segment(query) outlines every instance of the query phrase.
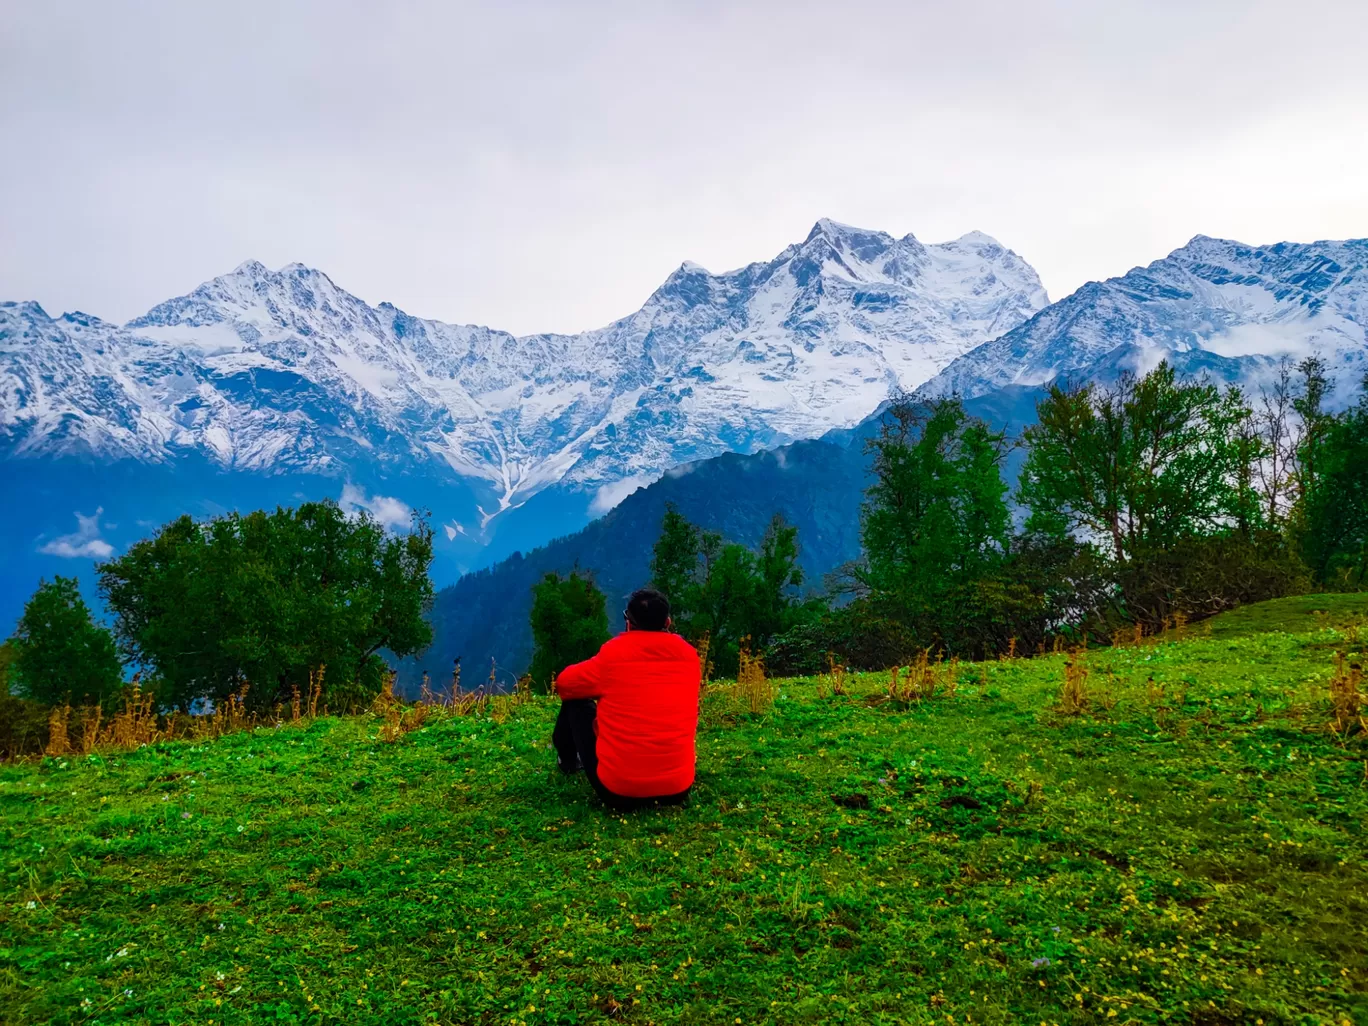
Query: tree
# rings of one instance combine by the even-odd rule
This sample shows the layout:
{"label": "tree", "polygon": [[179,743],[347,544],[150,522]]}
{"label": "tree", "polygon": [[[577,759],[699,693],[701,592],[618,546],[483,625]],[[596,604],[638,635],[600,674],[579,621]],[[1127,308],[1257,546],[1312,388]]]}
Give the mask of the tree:
{"label": "tree", "polygon": [[1091,383],[1074,389],[1054,385],[1037,407],[1038,422],[1024,433],[1030,451],[1021,475],[1020,500],[1030,511],[1027,528],[1058,537],[1077,530],[1107,541],[1116,560],[1123,563],[1142,548],[1161,548],[1183,537],[1230,527],[1252,516],[1249,464],[1259,451],[1239,431],[1251,415],[1238,388],[1222,391],[1209,382],[1178,382],[1173,368],[1165,361],[1140,379],[1126,374],[1109,390]]}
{"label": "tree", "polygon": [[1255,425],[1266,455],[1255,464],[1257,487],[1263,502],[1263,517],[1266,524],[1275,525],[1286,522],[1295,496],[1295,479],[1296,455],[1293,437],[1294,398],[1290,359],[1285,357],[1280,361],[1278,373],[1271,387],[1261,388],[1261,407],[1255,414]]}
{"label": "tree", "polygon": [[664,595],[682,613],[696,573],[701,541],[699,529],[684,517],[673,503],[668,503],[662,523],[661,534],[653,548],[650,586]]}
{"label": "tree", "polygon": [[432,557],[432,534],[425,522],[417,520],[408,535],[390,535],[369,514],[349,515],[330,501],[241,515],[235,513],[201,522],[182,516],[153,537],[135,544],[124,556],[98,566],[102,592],[116,618],[115,631],[127,655],[154,670],[162,701],[185,708],[200,697],[220,701],[246,684],[250,703],[263,708],[309,686],[311,674],[324,667],[324,701],[335,710],[365,705],[381,688],[385,669],[381,649],[400,657],[426,649],[433,637],[424,616],[434,594],[428,572]]}
{"label": "tree", "polygon": [[651,585],[669,598],[676,631],[695,642],[708,636],[710,659],[719,674],[730,674],[737,667],[740,647],[746,640],[755,651],[765,648],[773,637],[788,629],[805,608],[797,602],[796,589],[803,583],[796,529],[776,513],[756,551],[736,543],[726,543],[718,532],[704,531],[684,518],[673,505],[667,507],[660,536],[654,547]]}
{"label": "tree", "polygon": [[531,625],[535,648],[530,671],[535,691],[549,693],[553,677],[569,666],[592,657],[609,638],[605,596],[590,577],[573,569],[566,578],[552,572],[534,586]]}
{"label": "tree", "polygon": [[749,633],[758,643],[767,645],[770,639],[788,629],[795,606],[793,591],[803,584],[803,573],[798,561],[797,527],[787,524],[781,515],[775,514],[763,537],[755,559],[755,583]]}
{"label": "tree", "polygon": [[1361,588],[1368,584],[1368,376],[1357,407],[1336,418],[1319,418],[1310,464],[1316,469],[1306,476],[1307,487],[1303,511],[1302,550],[1315,578],[1324,584]]}
{"label": "tree", "polygon": [[43,581],[25,607],[9,645],[13,651],[13,683],[19,695],[49,705],[70,702],[77,705],[110,704],[123,686],[122,668],[113,635],[106,627],[95,623],[74,579],[57,576],[52,582]]}
{"label": "tree", "polygon": [[1291,404],[1299,418],[1294,445],[1295,459],[1295,475],[1298,497],[1303,503],[1316,488],[1321,461],[1320,457],[1325,438],[1336,418],[1326,409],[1325,402],[1334,386],[1334,380],[1328,376],[1325,362],[1318,355],[1303,359],[1297,368],[1301,375],[1300,387]]}
{"label": "tree", "polygon": [[951,603],[950,596],[995,571],[1009,545],[1011,523],[999,466],[1006,452],[1005,437],[967,414],[957,398],[936,399],[923,403],[902,398],[891,405],[879,436],[871,442],[875,483],[868,491],[862,514],[863,565],[857,575],[885,614],[910,625],[929,617],[942,620]]}

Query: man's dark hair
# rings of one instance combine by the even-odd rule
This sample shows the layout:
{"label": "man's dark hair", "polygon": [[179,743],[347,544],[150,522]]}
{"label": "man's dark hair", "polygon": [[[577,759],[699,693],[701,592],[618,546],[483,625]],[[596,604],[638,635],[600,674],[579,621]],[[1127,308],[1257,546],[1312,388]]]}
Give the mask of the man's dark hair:
{"label": "man's dark hair", "polygon": [[664,631],[670,619],[670,607],[668,599],[661,593],[653,589],[641,589],[634,592],[630,597],[624,612],[625,617],[635,629],[649,631]]}

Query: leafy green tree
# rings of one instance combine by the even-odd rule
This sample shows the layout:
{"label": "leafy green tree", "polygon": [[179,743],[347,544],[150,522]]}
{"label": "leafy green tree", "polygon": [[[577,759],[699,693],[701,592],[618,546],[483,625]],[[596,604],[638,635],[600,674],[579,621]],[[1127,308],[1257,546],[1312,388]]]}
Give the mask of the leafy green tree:
{"label": "leafy green tree", "polygon": [[668,503],[662,523],[661,533],[653,549],[650,586],[664,595],[681,614],[689,597],[688,592],[693,585],[700,553],[701,535],[699,529],[684,517],[673,503]]}
{"label": "leafy green tree", "polygon": [[1055,385],[1037,406],[1038,422],[1024,433],[1030,451],[1021,476],[1020,499],[1029,509],[1028,529],[1059,537],[1078,530],[1109,543],[1115,559],[1124,562],[1139,550],[1162,548],[1186,536],[1228,528],[1254,516],[1258,509],[1247,469],[1259,453],[1240,431],[1251,415],[1238,388],[1222,391],[1209,382],[1180,382],[1166,361],[1140,379],[1126,374],[1110,390],[1091,383],[1074,389]]}
{"label": "leafy green tree", "polygon": [[999,467],[1006,450],[1004,436],[966,413],[959,399],[947,398],[921,403],[901,398],[890,407],[879,436],[871,443],[875,484],[869,489],[862,514],[863,565],[856,574],[885,614],[908,624],[929,618],[943,621],[954,605],[952,597],[970,583],[990,575],[1001,562],[1010,542],[1011,522]]}
{"label": "leafy green tree", "polygon": [[755,582],[749,632],[761,644],[767,645],[771,639],[789,628],[796,610],[795,590],[801,587],[804,579],[802,569],[798,564],[799,554],[796,526],[787,524],[777,513],[768,527],[755,556]]}
{"label": "leafy green tree", "polygon": [[1322,584],[1354,588],[1368,587],[1368,378],[1364,378],[1364,392],[1355,408],[1336,418],[1321,418],[1317,425],[1316,438],[1309,462],[1315,472],[1307,475],[1301,548],[1314,576]]}
{"label": "leafy green tree", "polygon": [[757,651],[764,649],[772,638],[790,627],[796,618],[807,614],[807,607],[798,602],[796,592],[803,582],[796,529],[776,514],[756,551],[735,543],[725,543],[719,533],[703,531],[669,506],[662,523],[662,531],[654,549],[651,584],[670,599],[675,629],[694,642],[708,636],[710,657],[718,674],[734,673],[743,641]]}
{"label": "leafy green tree", "polygon": [[12,681],[18,694],[50,706],[69,701],[75,705],[111,704],[123,685],[122,667],[113,635],[106,627],[95,623],[74,579],[57,576],[51,582],[43,581],[28,602],[7,647],[13,652]]}
{"label": "leafy green tree", "polygon": [[605,596],[590,577],[575,570],[565,577],[551,573],[533,587],[533,607],[531,613],[531,625],[535,648],[530,671],[534,689],[541,693],[548,693],[553,678],[568,666],[592,657],[609,638]]}
{"label": "leafy green tree", "polygon": [[1325,361],[1316,355],[1299,362],[1297,369],[1301,376],[1300,386],[1291,404],[1299,420],[1295,446],[1295,477],[1299,499],[1304,502],[1316,488],[1321,467],[1321,455],[1326,439],[1337,418],[1327,410],[1326,400],[1334,386],[1334,381],[1328,374]]}
{"label": "leafy green tree", "polygon": [[202,522],[183,516],[117,559],[98,566],[102,592],[116,618],[115,631],[127,655],[156,671],[163,702],[185,708],[200,697],[221,701],[246,683],[249,701],[260,708],[288,697],[293,687],[306,691],[311,673],[324,666],[324,701],[335,710],[366,704],[381,688],[385,666],[379,653],[385,649],[400,657],[426,649],[433,635],[424,617],[434,594],[428,572],[432,557],[432,534],[420,519],[409,534],[393,536],[368,514],[350,515],[329,501],[244,515],[232,514]]}

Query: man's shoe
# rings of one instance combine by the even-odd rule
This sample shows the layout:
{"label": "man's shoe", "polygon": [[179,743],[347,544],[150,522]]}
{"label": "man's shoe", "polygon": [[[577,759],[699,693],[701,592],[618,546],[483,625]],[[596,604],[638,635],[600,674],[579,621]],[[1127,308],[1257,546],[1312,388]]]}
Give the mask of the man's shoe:
{"label": "man's shoe", "polygon": [[570,775],[582,771],[583,767],[582,763],[577,755],[574,759],[572,763],[567,763],[557,756],[557,766],[565,774]]}

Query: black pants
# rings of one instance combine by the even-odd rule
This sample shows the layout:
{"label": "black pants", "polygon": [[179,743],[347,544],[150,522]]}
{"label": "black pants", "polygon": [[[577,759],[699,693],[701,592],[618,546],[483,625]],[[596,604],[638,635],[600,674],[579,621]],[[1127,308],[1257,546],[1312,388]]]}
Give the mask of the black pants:
{"label": "black pants", "polygon": [[595,730],[596,706],[592,699],[563,700],[552,735],[552,743],[562,766],[574,766],[577,758],[582,766],[591,785],[604,804],[615,811],[630,811],[641,808],[683,804],[691,793],[688,788],[677,794],[654,797],[635,797],[619,795],[611,791],[602,784],[597,773],[596,734]]}

